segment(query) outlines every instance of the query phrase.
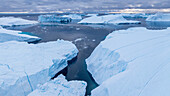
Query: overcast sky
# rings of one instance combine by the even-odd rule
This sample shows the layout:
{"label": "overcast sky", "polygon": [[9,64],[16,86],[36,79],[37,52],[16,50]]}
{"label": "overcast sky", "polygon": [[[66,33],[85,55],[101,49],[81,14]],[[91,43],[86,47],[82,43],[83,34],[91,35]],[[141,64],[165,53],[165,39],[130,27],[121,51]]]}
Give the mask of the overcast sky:
{"label": "overcast sky", "polygon": [[86,12],[87,11],[92,12],[98,10],[107,10],[105,11],[112,9],[118,9],[135,8],[140,8],[155,9],[166,8],[170,8],[170,0],[0,0],[0,12],[41,12],[58,11],[78,11],[82,11]]}

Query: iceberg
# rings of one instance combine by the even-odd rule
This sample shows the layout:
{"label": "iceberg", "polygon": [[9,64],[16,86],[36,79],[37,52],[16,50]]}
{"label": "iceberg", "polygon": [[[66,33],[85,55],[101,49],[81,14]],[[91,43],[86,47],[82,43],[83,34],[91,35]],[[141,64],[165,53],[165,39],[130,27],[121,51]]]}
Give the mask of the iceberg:
{"label": "iceberg", "polygon": [[0,96],[25,96],[37,88],[37,85],[46,83],[48,81],[57,73],[63,69],[67,66],[67,61],[77,56],[78,52],[78,50],[74,44],[68,41],[61,40],[57,40],[57,41],[35,44],[28,44],[25,42],[9,41],[11,42],[0,43],[0,92]]}
{"label": "iceberg", "polygon": [[132,28],[125,30],[116,31],[108,35],[104,41],[102,41],[92,54],[86,61],[89,70],[92,74],[95,80],[101,85],[92,91],[92,96],[170,96],[169,88],[170,89],[169,83],[170,79],[169,75],[170,71],[170,61],[169,57],[170,51],[170,28],[163,30],[148,30],[145,28]]}
{"label": "iceberg", "polygon": [[1,17],[0,20],[0,26],[7,27],[13,27],[18,26],[31,25],[39,23],[37,21],[33,21],[20,18],[10,17]]}
{"label": "iceberg", "polygon": [[132,13],[134,14],[130,13],[132,14],[126,13],[121,13],[122,16],[126,18],[148,18],[146,17],[150,16],[145,13],[137,13],[136,14]]}
{"label": "iceberg", "polygon": [[86,86],[87,86],[86,82],[82,81],[67,81],[63,75],[59,75],[58,77],[53,80],[46,83],[42,85],[39,85],[39,87],[27,96],[85,96]]}
{"label": "iceberg", "polygon": [[77,14],[71,14],[67,15],[63,15],[62,17],[67,17],[73,19],[82,19],[82,16]]}
{"label": "iceberg", "polygon": [[146,21],[157,22],[170,22],[170,14],[166,13],[156,13],[158,14],[148,16],[148,19],[147,17]]}
{"label": "iceberg", "polygon": [[37,42],[41,40],[42,39],[38,37],[25,34],[23,32],[19,31],[9,30],[5,29],[0,26],[0,43],[6,42],[9,41],[17,41],[24,42],[22,41],[27,42],[31,42],[29,43],[33,42]]}
{"label": "iceberg", "polygon": [[82,24],[116,24],[114,25],[123,24],[140,24],[140,21],[138,21],[126,20],[125,17],[124,19],[122,15],[106,15],[102,16],[95,16],[89,17],[84,19],[77,23]]}
{"label": "iceberg", "polygon": [[54,15],[42,15],[38,16],[38,21],[41,23],[64,23],[71,22],[71,18],[69,17],[65,17]]}
{"label": "iceberg", "polygon": [[94,16],[98,16],[98,14],[86,14],[88,15],[84,15],[90,17]]}

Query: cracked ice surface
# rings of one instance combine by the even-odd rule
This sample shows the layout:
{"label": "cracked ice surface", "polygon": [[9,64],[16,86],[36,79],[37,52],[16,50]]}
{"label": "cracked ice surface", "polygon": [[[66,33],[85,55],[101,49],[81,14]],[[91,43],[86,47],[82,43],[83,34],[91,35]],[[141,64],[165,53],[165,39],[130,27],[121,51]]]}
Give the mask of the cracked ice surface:
{"label": "cracked ice surface", "polygon": [[84,96],[85,94],[86,88],[86,84],[87,86],[86,82],[82,81],[67,81],[63,75],[59,75],[58,77],[53,80],[46,83],[42,85],[39,85],[39,87],[27,96]]}
{"label": "cracked ice surface", "polygon": [[[102,41],[92,54],[86,61],[88,66],[88,69],[92,74],[95,80],[101,85],[92,91],[92,96],[170,96],[170,82],[169,84],[170,79],[169,75],[170,71],[170,60],[169,56],[170,52],[170,29],[162,30],[148,30],[145,28],[131,28],[127,30],[116,31],[108,35],[104,41]],[[123,61],[122,63],[118,63],[119,61]]]}
{"label": "cracked ice surface", "polygon": [[38,84],[43,84],[48,81],[58,72],[67,66],[67,60],[70,60],[76,56],[77,56],[78,51],[75,45],[68,41],[61,40],[57,40],[52,42],[35,44],[28,44],[24,42],[19,42],[13,41],[2,43],[0,43],[0,96],[24,96],[28,94],[32,91],[36,89]]}

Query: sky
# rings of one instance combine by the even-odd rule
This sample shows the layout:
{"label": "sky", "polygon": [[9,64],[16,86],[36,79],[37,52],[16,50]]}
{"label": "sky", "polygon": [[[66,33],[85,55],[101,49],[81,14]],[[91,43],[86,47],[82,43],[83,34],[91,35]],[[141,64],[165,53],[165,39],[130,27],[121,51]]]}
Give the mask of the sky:
{"label": "sky", "polygon": [[170,0],[0,0],[0,12],[54,12],[52,11],[59,12],[100,12],[98,11],[104,12],[116,10],[123,9],[167,9],[169,8],[170,10]]}

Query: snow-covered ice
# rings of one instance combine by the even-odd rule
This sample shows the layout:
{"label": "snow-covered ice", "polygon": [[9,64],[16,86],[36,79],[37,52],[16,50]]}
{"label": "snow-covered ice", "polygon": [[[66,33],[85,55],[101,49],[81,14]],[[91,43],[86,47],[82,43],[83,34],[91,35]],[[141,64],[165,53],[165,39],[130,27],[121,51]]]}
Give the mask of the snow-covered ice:
{"label": "snow-covered ice", "polygon": [[77,14],[71,14],[67,15],[63,15],[62,17],[67,17],[73,19],[82,19],[82,16]]}
{"label": "snow-covered ice", "polygon": [[170,86],[170,79],[169,75],[170,71],[170,60],[169,56],[170,52],[170,28],[163,30],[147,30],[146,28],[142,28],[131,28],[126,30],[122,30],[114,32],[108,35],[104,41],[102,41],[92,54],[86,61],[88,66],[88,70],[92,73],[92,75],[97,82],[101,85],[92,91],[92,96],[170,96],[170,90],[169,92]]}
{"label": "snow-covered ice", "polygon": [[158,14],[148,16],[148,19],[147,17],[146,21],[157,22],[168,22],[166,21],[170,22],[170,14],[166,13],[156,13]]}
{"label": "snow-covered ice", "polygon": [[18,26],[31,25],[39,23],[37,21],[33,21],[20,18],[10,17],[1,17],[0,20],[0,26],[8,27],[13,26]]}
{"label": "snow-covered ice", "polygon": [[39,37],[27,35],[28,34],[24,34],[20,31],[9,30],[5,29],[0,26],[0,43],[8,41],[22,41],[29,42],[33,42],[41,40]]}
{"label": "snow-covered ice", "polygon": [[53,80],[48,82],[43,85],[39,85],[39,87],[34,91],[27,96],[84,96],[86,91],[86,84],[87,86],[86,82],[82,81],[67,81],[63,75],[59,75],[58,77]]}
{"label": "snow-covered ice", "polygon": [[43,84],[48,81],[57,73],[67,66],[67,61],[72,59],[73,58],[78,55],[78,50],[74,44],[68,41],[61,40],[57,40],[57,41],[35,44],[28,44],[25,42],[9,41],[11,42],[0,43],[0,96],[24,96],[28,94],[32,91],[36,89],[38,84]]}
{"label": "snow-covered ice", "polygon": [[89,17],[84,19],[77,23],[84,24],[117,24],[115,25],[120,24],[138,24],[141,22],[139,21],[126,20],[122,15],[106,15],[102,16],[95,16]]}

